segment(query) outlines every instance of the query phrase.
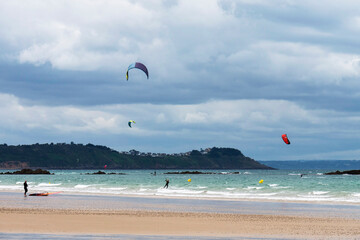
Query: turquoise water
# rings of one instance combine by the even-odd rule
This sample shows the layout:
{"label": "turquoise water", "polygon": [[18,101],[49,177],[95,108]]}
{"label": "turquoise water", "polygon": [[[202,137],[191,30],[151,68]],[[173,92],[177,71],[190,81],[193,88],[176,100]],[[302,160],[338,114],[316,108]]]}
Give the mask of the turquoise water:
{"label": "turquoise water", "polygon": [[[96,171],[86,170],[53,170],[54,175],[0,175],[0,191],[23,191],[23,182],[27,179],[29,186],[29,193],[36,192],[55,192],[88,194],[113,195],[120,195],[129,196],[134,195],[143,196],[178,197],[214,199],[249,200],[249,199],[270,200],[302,201],[317,202],[360,203],[360,175],[341,175],[337,176],[323,175],[324,171],[318,170],[314,171],[266,170],[210,170],[206,172],[214,172],[218,174],[194,175],[167,175],[168,170],[158,170],[155,177],[152,170],[101,170],[107,172],[123,173],[126,175],[85,175]],[[169,189],[163,188],[166,178],[170,179]],[[240,172],[240,174],[230,174],[234,172]],[[263,178],[263,183],[258,182]]]}

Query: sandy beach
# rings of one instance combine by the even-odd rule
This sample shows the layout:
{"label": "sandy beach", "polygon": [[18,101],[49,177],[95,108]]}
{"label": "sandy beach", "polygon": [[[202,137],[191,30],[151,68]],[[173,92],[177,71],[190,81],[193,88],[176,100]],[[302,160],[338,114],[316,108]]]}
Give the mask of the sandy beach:
{"label": "sandy beach", "polygon": [[261,237],[321,239],[331,238],[338,239],[343,238],[355,239],[360,236],[360,220],[325,218],[313,218],[288,216],[264,215],[223,214],[209,213],[188,213],[137,211],[117,211],[75,210],[0,208],[0,232],[44,233],[95,234],[124,234],[157,235],[201,236],[244,237]]}
{"label": "sandy beach", "polygon": [[[286,207],[283,202],[270,205],[263,204],[267,209],[258,210],[256,203],[260,206],[261,202],[255,203],[220,201],[213,202],[196,200],[136,198],[140,205],[125,207],[125,202],[135,202],[134,198],[118,197],[80,196],[68,195],[54,197],[32,198],[21,198],[19,194],[11,193],[7,194],[1,193],[0,198],[0,233],[59,234],[121,234],[151,236],[182,236],[186,239],[196,237],[211,237],[251,239],[360,239],[360,219],[347,216],[349,215],[331,217],[330,208],[342,210],[340,206],[327,206],[326,208],[330,215],[318,214],[308,215],[307,211],[321,210],[322,206],[299,209],[302,205],[291,204]],[[210,211],[221,205],[228,205],[229,208],[233,208],[232,204],[243,205],[255,214],[243,213],[220,212]],[[179,208],[179,204],[175,201],[182,201],[188,204],[201,206],[205,204],[207,209],[191,209],[183,204],[181,209],[176,211],[169,208],[173,203],[175,208]],[[282,206],[283,211],[269,209],[278,205]],[[120,202],[124,207],[116,206],[113,202]],[[66,207],[53,207],[56,205],[63,206],[65,203]],[[356,210],[359,206],[352,206],[352,209]],[[290,208],[294,208],[294,212],[288,212]],[[99,208],[99,206],[106,206],[106,208]],[[86,207],[77,207],[81,205]],[[302,214],[293,214],[297,212]]]}

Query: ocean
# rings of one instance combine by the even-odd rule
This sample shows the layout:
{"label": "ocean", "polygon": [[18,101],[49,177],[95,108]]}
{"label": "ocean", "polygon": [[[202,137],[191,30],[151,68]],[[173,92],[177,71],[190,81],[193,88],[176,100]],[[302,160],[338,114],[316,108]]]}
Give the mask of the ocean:
{"label": "ocean", "polygon": [[[64,194],[106,195],[166,197],[203,199],[248,200],[292,201],[321,203],[360,203],[360,175],[323,175],[330,170],[303,170],[299,171],[293,170],[198,170],[202,172],[211,172],[217,174],[201,174],[197,175],[189,174],[184,175],[164,174],[168,172],[181,171],[183,170],[157,170],[155,177],[152,170],[102,170],[107,173],[123,173],[123,175],[89,175],[85,173],[92,173],[98,170],[51,170],[52,175],[0,175],[0,192],[23,192],[23,182],[27,180],[29,187],[29,193],[46,192],[60,192]],[[170,179],[169,188],[164,188],[166,178]],[[4,172],[9,170],[0,170]]]}

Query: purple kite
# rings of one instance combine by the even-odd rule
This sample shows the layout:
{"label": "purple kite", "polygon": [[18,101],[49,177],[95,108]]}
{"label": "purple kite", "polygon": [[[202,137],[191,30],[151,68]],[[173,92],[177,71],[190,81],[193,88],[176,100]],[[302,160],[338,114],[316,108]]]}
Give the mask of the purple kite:
{"label": "purple kite", "polygon": [[149,77],[148,71],[145,65],[141,63],[137,62],[136,62],[132,64],[128,67],[128,69],[126,75],[126,77],[127,81],[129,77],[128,73],[130,69],[137,68],[143,71],[147,76],[148,79]]}

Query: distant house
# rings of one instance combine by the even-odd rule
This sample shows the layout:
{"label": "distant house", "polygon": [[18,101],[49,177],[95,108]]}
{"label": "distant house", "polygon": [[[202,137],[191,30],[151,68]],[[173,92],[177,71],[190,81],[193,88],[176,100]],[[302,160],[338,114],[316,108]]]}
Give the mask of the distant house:
{"label": "distant house", "polygon": [[191,152],[191,151],[184,153],[185,156],[190,156]]}
{"label": "distant house", "polygon": [[130,154],[134,156],[141,154],[140,153],[140,152],[134,149],[133,149],[129,151]]}

